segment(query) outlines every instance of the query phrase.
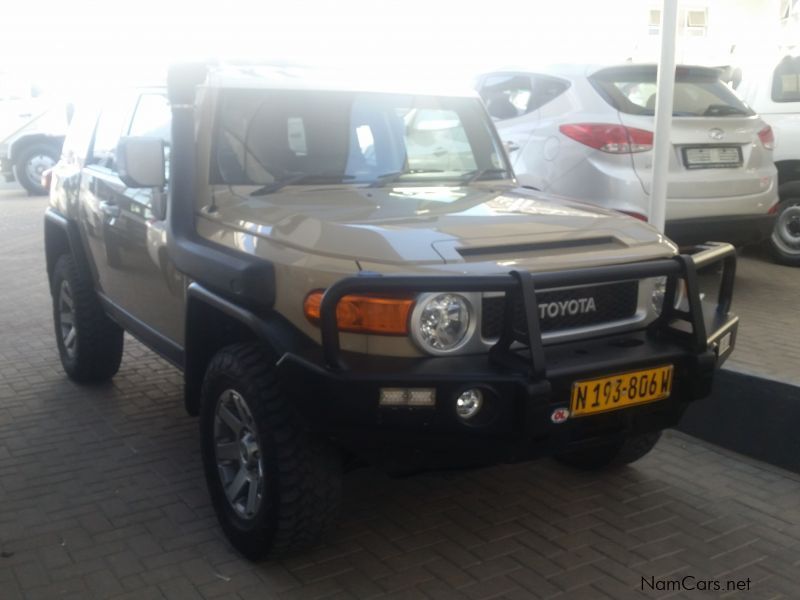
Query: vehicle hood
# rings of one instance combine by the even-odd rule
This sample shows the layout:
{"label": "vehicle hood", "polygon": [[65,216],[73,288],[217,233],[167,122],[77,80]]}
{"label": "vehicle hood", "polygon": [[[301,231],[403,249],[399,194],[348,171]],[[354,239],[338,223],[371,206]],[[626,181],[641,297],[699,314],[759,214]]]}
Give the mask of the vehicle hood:
{"label": "vehicle hood", "polygon": [[649,225],[612,211],[522,188],[477,186],[463,187],[421,187],[367,188],[344,186],[296,186],[263,196],[250,196],[255,187],[221,187],[215,190],[215,210],[203,216],[258,237],[307,252],[379,264],[472,263],[488,261],[506,261],[510,258],[563,255],[603,257],[609,263],[674,254],[676,248]]}
{"label": "vehicle hood", "polygon": [[0,144],[7,145],[22,135],[41,133],[52,135],[63,135],[67,127],[66,110],[62,108],[58,109],[35,101],[20,102],[12,100],[0,101]]}

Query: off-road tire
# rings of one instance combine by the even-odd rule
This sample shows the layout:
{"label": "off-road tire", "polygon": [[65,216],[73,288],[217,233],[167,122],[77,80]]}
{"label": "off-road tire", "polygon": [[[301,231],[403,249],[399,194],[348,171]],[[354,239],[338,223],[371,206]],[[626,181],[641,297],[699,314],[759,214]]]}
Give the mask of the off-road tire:
{"label": "off-road tire", "polygon": [[[202,454],[206,479],[213,505],[222,528],[233,546],[247,558],[253,559],[284,556],[313,544],[335,519],[341,498],[342,466],[340,452],[325,441],[315,438],[304,430],[301,419],[280,387],[274,372],[275,359],[263,346],[253,343],[240,343],[223,348],[210,361],[202,384],[200,419]],[[252,518],[244,518],[238,514],[227,497],[216,458],[215,419],[221,397],[232,390],[244,400],[251,415],[260,451],[259,458],[264,475],[260,505]]]}
{"label": "off-road tire", "polygon": [[778,206],[774,230],[768,242],[771,253],[775,261],[781,264],[798,267],[800,266],[800,246],[798,242],[797,228],[800,227],[796,218],[791,225],[787,222],[790,215],[786,212],[790,210],[795,217],[800,213],[800,198],[791,198],[781,202]]}
{"label": "off-road tire", "polygon": [[13,168],[14,177],[21,186],[32,195],[46,195],[49,191],[42,185],[40,180],[35,180],[29,175],[28,162],[37,156],[45,156],[49,157],[53,165],[58,161],[60,152],[58,148],[52,145],[40,143],[35,143],[25,148],[15,162]]}
{"label": "off-road tire", "polygon": [[[95,292],[90,274],[78,266],[72,255],[62,255],[57,261],[53,271],[51,288],[53,305],[53,315],[56,339],[62,365],[69,378],[77,382],[86,383],[105,381],[114,376],[120,368],[123,350],[123,329],[110,319],[105,312]],[[60,295],[65,284],[69,290],[73,304],[72,315],[75,333],[74,340],[74,347],[68,352],[62,332],[62,310],[60,310]]]}
{"label": "off-road tire", "polygon": [[662,432],[657,431],[625,437],[623,441],[615,441],[606,444],[559,454],[555,457],[559,462],[574,468],[587,471],[614,468],[623,466],[639,460],[651,451],[660,439]]}

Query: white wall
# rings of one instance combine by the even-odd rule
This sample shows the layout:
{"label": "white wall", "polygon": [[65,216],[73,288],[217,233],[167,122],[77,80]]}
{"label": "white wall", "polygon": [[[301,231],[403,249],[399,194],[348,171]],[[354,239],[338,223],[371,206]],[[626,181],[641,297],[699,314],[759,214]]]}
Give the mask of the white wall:
{"label": "white wall", "polygon": [[[679,0],[679,38],[677,42],[677,59],[679,63],[715,66],[729,64],[736,61],[736,56],[760,51],[767,46],[773,47],[780,36],[780,0]],[[661,1],[642,2],[638,11],[641,15],[632,57],[638,61],[654,61],[658,59],[659,43],[658,36],[648,35],[648,23],[649,9],[660,9]],[[684,27],[687,10],[707,10],[707,24],[706,35],[701,37],[690,36]]]}

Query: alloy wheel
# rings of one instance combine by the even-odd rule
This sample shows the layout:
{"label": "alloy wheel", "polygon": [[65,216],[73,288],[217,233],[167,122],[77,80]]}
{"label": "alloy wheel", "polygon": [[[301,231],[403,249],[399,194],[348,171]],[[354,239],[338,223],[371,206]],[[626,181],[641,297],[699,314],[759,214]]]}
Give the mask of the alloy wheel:
{"label": "alloy wheel", "polygon": [[780,213],[776,222],[772,236],[772,240],[775,247],[786,254],[793,255],[800,253],[800,204],[792,204],[783,209]]}
{"label": "alloy wheel", "polygon": [[50,155],[39,153],[30,157],[24,165],[26,175],[29,181],[34,182],[38,184],[44,172],[55,165],[55,161]]}
{"label": "alloy wheel", "polygon": [[254,419],[243,397],[236,390],[226,389],[217,399],[214,422],[214,450],[218,473],[228,502],[238,516],[244,519],[253,519],[258,512],[263,499],[265,478],[261,451]]}
{"label": "alloy wheel", "polygon": [[75,322],[75,317],[74,300],[72,295],[72,291],[67,281],[63,280],[59,289],[58,304],[60,333],[64,349],[68,357],[72,359],[75,357],[77,350],[77,330]]}

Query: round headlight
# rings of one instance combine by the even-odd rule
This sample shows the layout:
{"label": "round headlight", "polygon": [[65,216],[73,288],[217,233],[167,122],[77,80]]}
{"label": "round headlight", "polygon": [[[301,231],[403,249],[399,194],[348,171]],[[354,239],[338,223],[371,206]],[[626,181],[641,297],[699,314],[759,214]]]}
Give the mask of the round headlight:
{"label": "round headlight", "polygon": [[422,302],[418,311],[414,311],[418,318],[413,324],[415,336],[424,349],[436,352],[448,352],[460,346],[464,341],[470,329],[471,315],[472,310],[469,301],[459,294],[447,293],[441,293],[433,296]]}

